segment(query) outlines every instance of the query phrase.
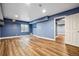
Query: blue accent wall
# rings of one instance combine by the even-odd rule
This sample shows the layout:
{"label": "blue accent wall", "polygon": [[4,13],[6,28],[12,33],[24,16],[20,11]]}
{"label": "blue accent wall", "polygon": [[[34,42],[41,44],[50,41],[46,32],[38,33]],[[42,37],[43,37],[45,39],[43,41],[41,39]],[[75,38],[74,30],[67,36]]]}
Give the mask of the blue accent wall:
{"label": "blue accent wall", "polygon": [[0,28],[2,29],[1,32],[2,30],[1,36],[4,37],[11,36],[22,35],[26,35],[30,33],[30,29],[29,32],[21,32],[21,24],[25,24],[29,25],[29,23],[28,22],[18,21],[16,19],[16,22],[12,22],[12,20],[11,19],[7,19],[5,18],[4,20],[5,24]]}
{"label": "blue accent wall", "polygon": [[0,38],[1,36],[1,26],[0,28]]}
{"label": "blue accent wall", "polygon": [[[79,7],[77,8],[76,8],[66,11],[53,15],[45,17],[38,19],[36,20],[38,21],[33,21],[31,22],[32,26],[32,30],[34,31],[32,31],[34,35],[36,35],[49,38],[54,38],[54,18],[56,17],[63,16],[67,16],[72,14],[79,13]],[[39,22],[41,21],[39,20],[45,20],[43,21]]]}
{"label": "blue accent wall", "polygon": [[37,26],[33,28],[33,34],[43,37],[52,38],[54,37],[54,33],[53,35],[54,31],[54,23],[53,25],[54,20],[49,20],[51,21],[46,21],[34,24]]}
{"label": "blue accent wall", "polygon": [[31,34],[33,32],[32,25],[33,24],[29,24],[29,30]]}

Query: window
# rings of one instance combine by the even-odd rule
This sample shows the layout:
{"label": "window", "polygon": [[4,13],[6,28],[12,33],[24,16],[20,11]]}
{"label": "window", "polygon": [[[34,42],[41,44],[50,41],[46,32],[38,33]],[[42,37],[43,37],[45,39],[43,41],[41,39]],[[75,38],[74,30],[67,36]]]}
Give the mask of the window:
{"label": "window", "polygon": [[25,24],[21,24],[21,32],[29,32],[29,26]]}

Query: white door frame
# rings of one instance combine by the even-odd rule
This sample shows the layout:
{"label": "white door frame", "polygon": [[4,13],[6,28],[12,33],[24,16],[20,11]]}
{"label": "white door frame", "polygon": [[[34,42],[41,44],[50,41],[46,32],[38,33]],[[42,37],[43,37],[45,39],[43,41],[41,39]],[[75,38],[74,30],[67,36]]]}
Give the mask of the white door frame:
{"label": "white door frame", "polygon": [[67,16],[58,16],[60,17],[55,17],[54,20],[54,40],[56,37],[56,19],[62,18]]}

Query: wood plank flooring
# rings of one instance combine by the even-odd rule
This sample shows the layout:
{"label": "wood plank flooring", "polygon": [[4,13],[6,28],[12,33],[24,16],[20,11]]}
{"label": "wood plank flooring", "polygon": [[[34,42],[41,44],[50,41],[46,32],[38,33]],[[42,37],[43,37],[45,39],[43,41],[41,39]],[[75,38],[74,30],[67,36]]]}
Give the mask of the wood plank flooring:
{"label": "wood plank flooring", "polygon": [[38,38],[34,36],[30,37],[27,41],[27,37],[22,39],[23,38],[19,38],[7,39],[0,40],[0,56],[69,56],[67,55],[74,56],[79,56],[79,47],[72,46],[67,44],[58,43],[54,41],[44,39]]}

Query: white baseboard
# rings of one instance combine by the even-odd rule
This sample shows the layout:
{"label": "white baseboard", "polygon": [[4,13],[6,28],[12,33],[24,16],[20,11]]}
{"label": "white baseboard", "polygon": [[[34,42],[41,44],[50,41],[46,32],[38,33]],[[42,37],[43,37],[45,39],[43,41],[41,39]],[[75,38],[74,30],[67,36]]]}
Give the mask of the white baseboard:
{"label": "white baseboard", "polygon": [[[43,37],[36,35],[32,35],[38,37],[38,38],[42,38],[47,40],[51,40],[55,41],[55,39],[47,38],[48,37]],[[66,43],[64,44],[67,44],[79,47],[79,45],[72,44]]]}
{"label": "white baseboard", "polygon": [[44,37],[36,35],[32,35],[38,37],[38,38],[42,38],[47,40],[51,40],[55,41],[55,39]]}
{"label": "white baseboard", "polygon": [[5,37],[1,37],[0,39],[6,39],[15,38],[24,36],[28,36],[26,35],[21,35],[17,36],[13,36]]}
{"label": "white baseboard", "polygon": [[19,37],[21,36],[10,36],[8,37],[1,37],[0,39],[7,39]]}
{"label": "white baseboard", "polygon": [[79,47],[79,44],[75,44],[66,42],[65,44],[68,44],[74,46]]}

